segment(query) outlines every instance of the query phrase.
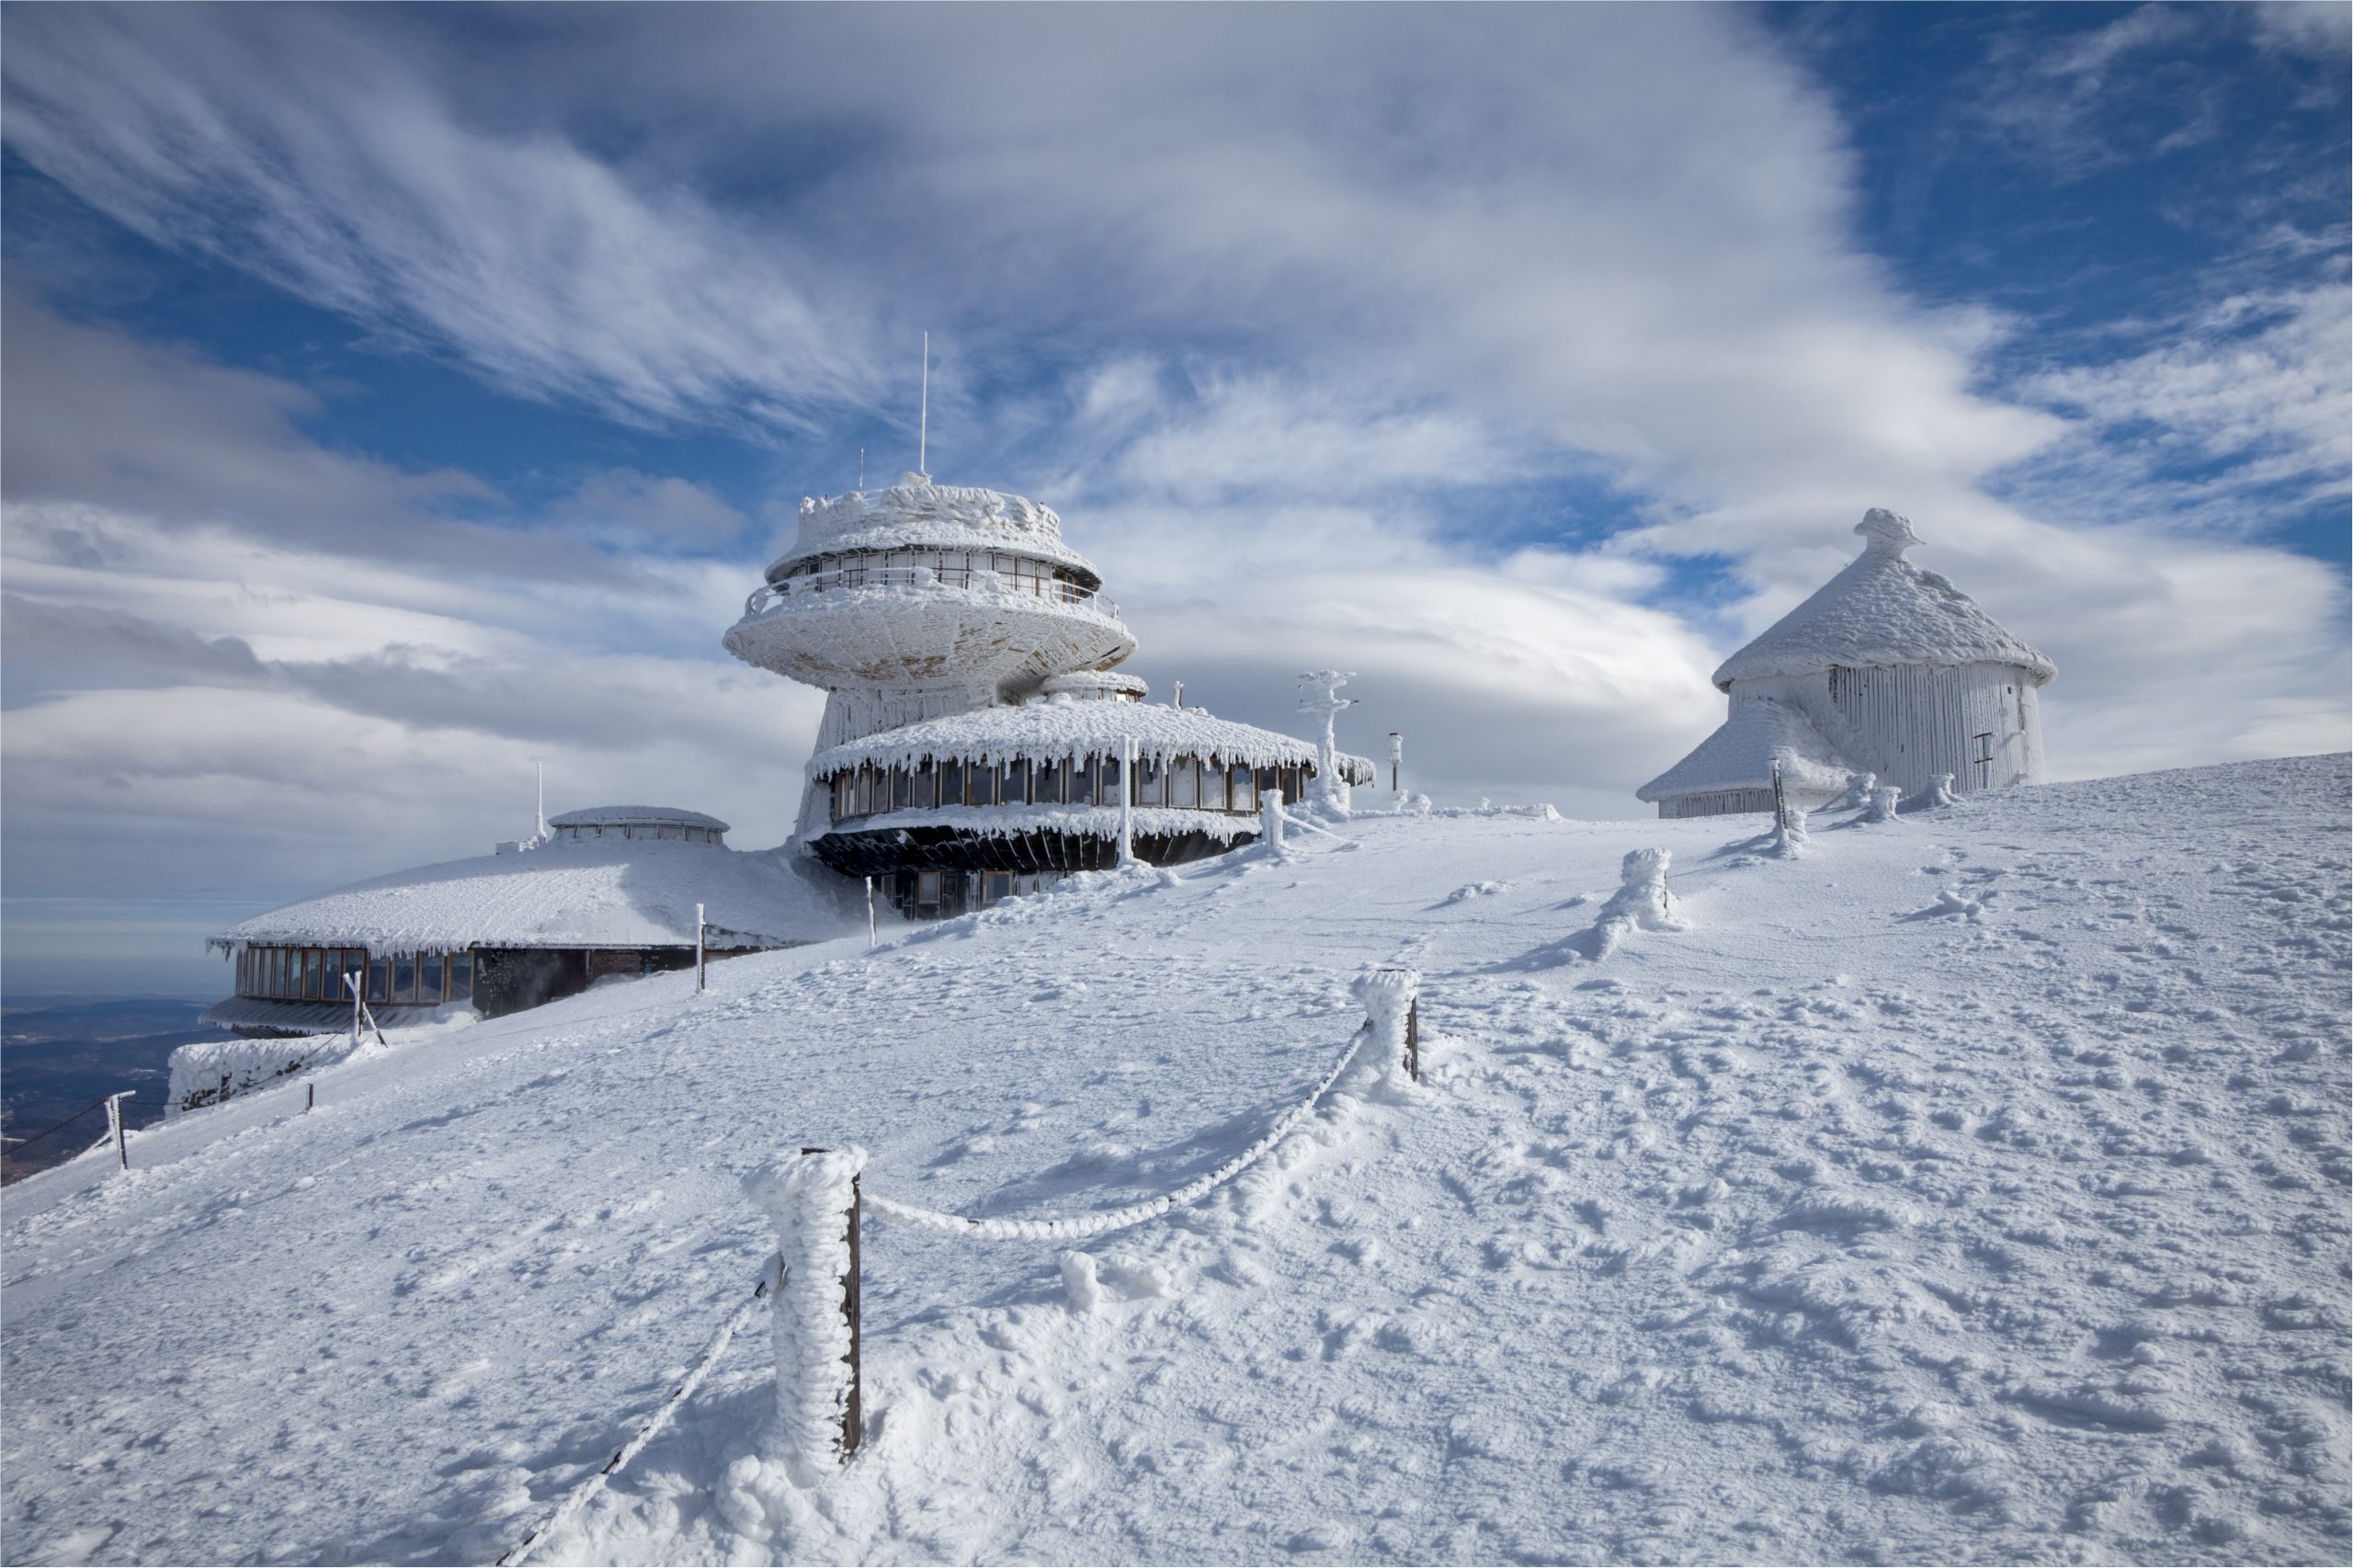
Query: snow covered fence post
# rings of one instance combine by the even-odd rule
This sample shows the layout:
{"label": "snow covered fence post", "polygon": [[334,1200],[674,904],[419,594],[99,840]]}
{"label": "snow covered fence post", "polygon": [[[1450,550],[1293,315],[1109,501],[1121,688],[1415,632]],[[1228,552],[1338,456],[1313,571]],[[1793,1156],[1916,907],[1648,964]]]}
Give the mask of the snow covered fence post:
{"label": "snow covered fence post", "polygon": [[364,1006],[364,996],[359,983],[360,976],[357,971],[344,975],[344,982],[352,997],[352,1014],[349,1028],[349,1046],[356,1051],[360,1043],[361,1020]]}
{"label": "snow covered fence post", "polygon": [[1689,929],[1689,923],[1675,915],[1673,900],[1665,881],[1672,853],[1665,848],[1643,848],[1628,852],[1621,863],[1621,886],[1602,907],[1595,927],[1597,945],[1592,956],[1597,959],[1606,956],[1629,930],[1635,929],[1677,932]]}
{"label": "snow covered fence post", "polygon": [[1932,776],[1928,785],[1915,801],[1914,804],[1926,807],[1949,807],[1959,803],[1953,789],[1954,775],[1946,773]]}
{"label": "snow covered fence post", "polygon": [[1383,968],[1367,978],[1360,991],[1367,1009],[1367,1026],[1380,1041],[1385,1041],[1392,1060],[1398,1060],[1414,1081],[1420,1082],[1418,1050],[1418,971],[1409,968]]}
{"label": "snow covered fence post", "polygon": [[1279,859],[1289,858],[1284,837],[1283,797],[1279,789],[1270,789],[1262,792],[1260,809],[1262,839],[1273,856]]}
{"label": "snow covered fence post", "polygon": [[767,1214],[778,1234],[779,1253],[770,1265],[772,1331],[777,1365],[778,1428],[789,1458],[811,1466],[840,1464],[858,1449],[862,1421],[859,1368],[858,1177],[868,1155],[861,1147],[836,1151],[805,1149],[798,1155],[783,1156],[745,1179],[747,1196]]}
{"label": "snow covered fence post", "polygon": [[1877,775],[1870,772],[1856,772],[1847,775],[1847,794],[1837,803],[1840,809],[1866,810],[1870,804],[1877,782]]}
{"label": "snow covered fence post", "polygon": [[1870,823],[1886,823],[1895,820],[1902,791],[1894,787],[1879,787],[1870,790],[1870,801],[1860,820]]}
{"label": "snow covered fence post", "polygon": [[876,947],[879,943],[873,879],[870,875],[864,878],[866,903],[870,925],[870,949]]}
{"label": "snow covered fence post", "polygon": [[698,994],[705,991],[707,981],[707,958],[705,904],[697,903],[696,963]]}
{"label": "snow covered fence post", "polygon": [[1784,784],[1784,771],[1781,758],[1778,755],[1772,759],[1770,777],[1777,834],[1786,835],[1789,824],[1789,814]]}
{"label": "snow covered fence post", "polygon": [[105,1103],[108,1116],[109,1135],[117,1150],[119,1168],[128,1171],[127,1139],[119,1103],[125,1098],[131,1097],[135,1091],[121,1091],[107,1096]]}

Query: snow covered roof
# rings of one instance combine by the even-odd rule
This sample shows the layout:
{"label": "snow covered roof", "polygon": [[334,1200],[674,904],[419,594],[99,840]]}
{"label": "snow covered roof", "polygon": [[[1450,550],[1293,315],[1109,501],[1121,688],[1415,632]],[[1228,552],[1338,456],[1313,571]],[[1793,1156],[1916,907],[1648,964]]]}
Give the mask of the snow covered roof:
{"label": "snow covered roof", "polygon": [[901,484],[872,492],[858,491],[834,497],[802,499],[795,545],[769,565],[765,575],[772,582],[801,562],[822,555],[922,547],[952,550],[1011,551],[1071,568],[1084,576],[1089,588],[1100,586],[1100,574],[1092,563],[1063,543],[1060,517],[1050,508],[1023,497],[983,488],[936,485],[926,476],[910,473]]}
{"label": "snow covered roof", "polygon": [[1797,708],[1774,699],[1754,698],[1736,701],[1727,720],[1679,762],[1635,791],[1638,799],[1649,802],[1692,794],[1770,788],[1773,759],[1781,758],[1785,783],[1807,790],[1842,789],[1848,770],[1811,719]]}
{"label": "snow covered roof", "polygon": [[1835,666],[1994,663],[2022,666],[2041,685],[2057,673],[2051,660],[2005,630],[1946,578],[1909,563],[1904,552],[1920,540],[1904,517],[1873,507],[1855,529],[1867,540],[1863,554],[1787,615],[1724,662],[1712,677],[1717,687],[1728,691],[1735,680],[1810,674]]}
{"label": "snow covered roof", "polygon": [[861,764],[915,766],[926,757],[1051,760],[1073,756],[1119,754],[1122,739],[1133,739],[1139,758],[1210,757],[1256,767],[1317,764],[1318,746],[1295,737],[1211,716],[1204,710],[1063,697],[922,721],[819,752],[809,761],[810,777],[822,778]]}
{"label": "snow covered roof", "polygon": [[550,827],[644,825],[672,825],[701,828],[722,833],[730,831],[730,824],[710,815],[679,808],[639,805],[621,805],[587,808],[563,813],[549,820]]}
{"label": "snow covered roof", "polygon": [[1086,670],[1053,676],[1044,681],[1039,690],[1047,697],[1066,693],[1082,698],[1103,698],[1125,694],[1140,699],[1149,694],[1148,685],[1141,678],[1123,672],[1108,670]]}
{"label": "snow covered roof", "polygon": [[787,851],[741,852],[678,840],[558,838],[523,852],[475,858],[393,873],[283,906],[213,935],[209,945],[233,950],[245,945],[348,945],[387,953],[474,947],[631,948],[693,945],[696,903],[702,903],[717,945],[777,945],[828,939],[849,929],[847,908],[830,877]]}

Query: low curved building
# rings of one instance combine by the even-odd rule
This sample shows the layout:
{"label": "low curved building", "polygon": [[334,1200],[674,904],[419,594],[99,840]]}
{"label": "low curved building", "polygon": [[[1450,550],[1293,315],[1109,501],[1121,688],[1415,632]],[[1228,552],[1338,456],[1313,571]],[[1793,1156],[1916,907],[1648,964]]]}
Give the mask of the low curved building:
{"label": "low curved building", "polygon": [[725,846],[726,823],[700,813],[668,808],[622,806],[572,812],[551,819],[545,838],[500,846],[495,854],[382,876],[281,907],[215,934],[208,943],[232,957],[237,994],[204,1014],[204,1020],[253,1036],[310,1034],[344,1028],[352,1012],[344,975],[360,976],[370,1008],[386,1028],[427,1019],[461,1007],[492,1017],[579,992],[601,978],[685,968],[695,960],[697,904],[704,906],[708,951],[722,957],[847,936],[858,925],[848,891],[788,850],[742,854]]}
{"label": "low curved building", "polygon": [[[827,823],[806,842],[823,862],[850,876],[877,876],[894,905],[915,918],[950,915],[1035,889],[1070,871],[1104,869],[1117,863],[1123,824],[1137,858],[1165,866],[1218,854],[1256,837],[1262,794],[1278,790],[1293,801],[1317,772],[1319,747],[1305,741],[1188,710],[1124,699],[1139,683],[1115,676],[1073,676],[1038,699],[901,726],[820,752],[809,763],[809,778],[827,804]],[[1345,757],[1352,782],[1371,782],[1372,766],[1362,758]]]}
{"label": "low curved building", "polygon": [[1904,517],[1874,507],[1854,529],[1866,540],[1861,556],[1718,668],[1713,683],[1728,696],[1728,718],[1696,750],[1635,792],[1666,818],[1771,811],[1773,765],[1779,762],[1787,798],[1800,808],[1817,809],[1844,791],[1851,774],[1873,773],[1880,783],[1915,795],[1946,774],[1961,792],[2044,781],[2045,770],[2037,692],[2057,672],[2050,660],[2003,628],[1949,580],[1904,559],[1920,540]]}

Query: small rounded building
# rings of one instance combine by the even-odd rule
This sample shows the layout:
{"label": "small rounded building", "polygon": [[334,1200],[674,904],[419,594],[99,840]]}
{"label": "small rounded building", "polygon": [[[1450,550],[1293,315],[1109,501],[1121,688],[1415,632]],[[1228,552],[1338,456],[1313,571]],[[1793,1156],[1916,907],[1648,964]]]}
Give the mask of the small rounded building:
{"label": "small rounded building", "polygon": [[703,906],[707,950],[722,956],[825,939],[854,928],[847,890],[827,884],[799,858],[779,851],[741,853],[725,846],[726,822],[676,808],[618,805],[553,817],[542,837],[500,845],[494,854],[393,873],[288,904],[214,934],[209,944],[231,956],[236,994],[204,1015],[204,1021],[253,1036],[314,1034],[344,1028],[353,1012],[345,976],[357,976],[371,1012],[388,1028],[462,1009],[491,1017],[575,994],[599,980],[687,967],[697,953],[697,905]]}
{"label": "small rounded building", "polygon": [[1905,552],[1921,542],[1905,517],[1874,507],[1854,529],[1866,542],[1860,557],[1720,666],[1713,683],[1728,696],[1728,719],[1691,753],[1636,792],[1665,818],[1771,811],[1775,763],[1791,804],[1815,810],[1845,791],[1859,773],[1914,795],[1948,774],[1957,792],[2042,782],[2046,776],[2037,691],[2057,673],[2050,660],[2001,626],[1947,578],[1909,562]]}

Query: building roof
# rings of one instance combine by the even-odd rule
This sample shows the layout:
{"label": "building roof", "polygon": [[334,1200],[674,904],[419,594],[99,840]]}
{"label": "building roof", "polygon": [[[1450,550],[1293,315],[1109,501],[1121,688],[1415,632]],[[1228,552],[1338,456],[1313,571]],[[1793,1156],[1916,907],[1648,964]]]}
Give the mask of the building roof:
{"label": "building roof", "polygon": [[1771,788],[1773,760],[1781,759],[1785,784],[1813,790],[1843,789],[1848,769],[1810,718],[1796,707],[1774,699],[1750,698],[1737,700],[1726,721],[1675,766],[1636,790],[1637,798],[1647,802],[1693,794]]}
{"label": "building roof", "polygon": [[1920,541],[1904,517],[1874,507],[1854,530],[1867,539],[1864,553],[1806,600],[1724,662],[1712,677],[1718,688],[1729,691],[1736,680],[1812,674],[1832,667],[1993,663],[2023,666],[2040,686],[2057,673],[2051,660],[2007,631],[1946,578],[1906,562],[1904,551]]}
{"label": "building roof", "polygon": [[801,562],[829,554],[916,548],[1015,551],[1072,569],[1091,587],[1100,587],[1100,574],[1091,562],[1063,543],[1061,518],[1050,508],[1023,497],[983,488],[936,485],[926,476],[910,473],[899,486],[802,500],[794,546],[768,565],[765,575],[773,582]]}
{"label": "building roof", "polygon": [[722,833],[730,831],[730,824],[710,815],[679,808],[639,805],[621,805],[587,808],[563,813],[549,820],[550,827],[642,825],[670,825],[701,828]]}
{"label": "building roof", "polygon": [[348,945],[383,953],[480,947],[627,949],[695,944],[695,905],[702,902],[716,946],[771,946],[827,939],[852,929],[846,892],[826,873],[785,849],[746,853],[677,840],[559,838],[518,853],[480,857],[396,872],[283,906],[213,935],[209,945],[233,950],[245,945]]}
{"label": "building roof", "polygon": [[[1118,754],[1123,740],[1133,739],[1139,758],[1163,761],[1178,756],[1214,757],[1256,767],[1318,764],[1318,745],[1295,737],[1211,716],[1205,710],[1151,704],[1076,699],[1068,697],[981,710],[901,726],[818,753],[809,761],[810,775],[817,778],[861,764],[912,767],[929,757],[1051,760],[1090,754]],[[1340,765],[1352,782],[1370,782],[1373,767],[1363,758],[1344,756]]]}

